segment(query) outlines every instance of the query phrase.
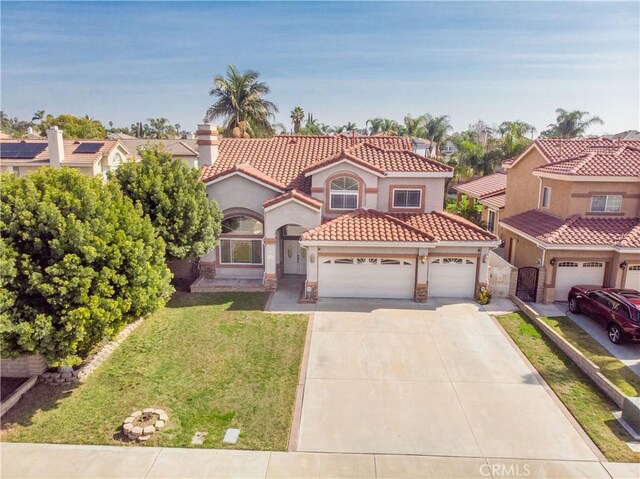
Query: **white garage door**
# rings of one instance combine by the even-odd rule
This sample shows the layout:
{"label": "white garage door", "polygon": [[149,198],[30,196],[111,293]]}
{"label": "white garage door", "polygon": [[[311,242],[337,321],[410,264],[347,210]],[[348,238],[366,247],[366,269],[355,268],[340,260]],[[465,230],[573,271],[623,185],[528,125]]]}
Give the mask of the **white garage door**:
{"label": "white garage door", "polygon": [[475,285],[477,258],[451,257],[431,258],[429,262],[428,281],[428,293],[429,297],[474,297]]}
{"label": "white garage door", "polygon": [[634,265],[627,268],[625,283],[624,287],[629,289],[640,290],[640,265]]}
{"label": "white garage door", "polygon": [[564,261],[557,264],[555,286],[555,301],[567,301],[569,292],[572,286],[577,285],[596,285],[603,286],[605,262],[584,262]]}
{"label": "white garage door", "polygon": [[323,258],[319,265],[318,291],[319,297],[354,297],[377,298],[393,298],[408,299],[414,297],[415,283],[415,259],[378,258],[362,257],[338,257],[334,258]]}

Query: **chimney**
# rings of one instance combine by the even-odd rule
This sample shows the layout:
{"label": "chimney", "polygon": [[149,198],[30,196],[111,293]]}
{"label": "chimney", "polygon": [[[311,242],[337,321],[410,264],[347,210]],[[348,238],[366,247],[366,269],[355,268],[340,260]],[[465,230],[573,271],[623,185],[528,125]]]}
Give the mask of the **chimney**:
{"label": "chimney", "polygon": [[209,123],[208,121],[202,124],[199,124],[196,132],[197,138],[197,144],[199,148],[199,166],[210,166],[214,164],[218,157],[219,145],[217,126]]}
{"label": "chimney", "polygon": [[63,131],[59,130],[57,126],[54,126],[47,130],[47,136],[50,159],[50,167],[59,169],[64,160],[65,154],[64,154]]}

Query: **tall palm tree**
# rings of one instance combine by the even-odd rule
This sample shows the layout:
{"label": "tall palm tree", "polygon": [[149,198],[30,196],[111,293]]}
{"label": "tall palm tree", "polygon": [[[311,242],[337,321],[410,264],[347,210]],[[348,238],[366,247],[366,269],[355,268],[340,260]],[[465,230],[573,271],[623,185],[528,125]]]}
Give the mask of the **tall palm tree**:
{"label": "tall palm tree", "polygon": [[431,149],[431,153],[437,157],[441,146],[447,137],[449,132],[452,128],[450,123],[450,119],[448,115],[435,116],[428,113],[424,115],[425,133],[426,138],[431,141],[432,145]]}
{"label": "tall palm tree", "polygon": [[591,116],[589,112],[576,110],[574,111],[569,111],[559,108],[555,110],[557,114],[556,122],[548,125],[548,129],[541,133],[542,136],[552,138],[569,138],[582,137],[590,126],[597,124],[604,124],[603,120],[599,117],[595,115]]}
{"label": "tall palm tree", "polygon": [[178,123],[177,122],[174,126],[175,130],[175,133],[178,139],[179,138],[181,137],[181,125]]}
{"label": "tall palm tree", "polygon": [[415,137],[424,138],[426,133],[425,126],[425,118],[423,117],[414,118],[410,115],[404,116],[404,134],[410,137]]}
{"label": "tall palm tree", "polygon": [[153,137],[157,139],[161,139],[166,138],[168,131],[168,123],[169,123],[168,119],[163,117],[154,119],[151,118],[147,120],[150,126],[150,132],[152,133]]}
{"label": "tall palm tree", "polygon": [[366,121],[366,127],[365,127],[368,135],[373,135],[377,134],[381,132],[384,120],[381,118],[373,118],[375,119],[370,119]]}
{"label": "tall palm tree", "polygon": [[300,129],[302,121],[304,120],[304,112],[302,108],[298,106],[294,108],[291,112],[290,117],[292,121],[294,133],[298,133]]}
{"label": "tall palm tree", "polygon": [[505,158],[512,158],[519,155],[521,153],[528,147],[532,140],[528,139],[526,135],[530,133],[533,138],[533,134],[536,130],[535,127],[525,122],[519,121],[505,121],[498,126],[498,131],[501,135],[501,137],[498,141],[498,147],[502,149]]}
{"label": "tall palm tree", "polygon": [[39,121],[41,124],[45,116],[45,111],[44,109],[42,110],[37,110],[34,114],[32,118],[32,121]]}
{"label": "tall palm tree", "polygon": [[228,65],[226,77],[219,75],[213,78],[214,86],[210,91],[210,95],[216,98],[215,102],[208,110],[206,116],[207,121],[222,117],[226,132],[236,137],[250,135],[273,134],[273,128],[271,122],[278,110],[274,104],[264,98],[271,90],[266,83],[258,81],[259,73],[249,69],[242,74],[232,65]]}
{"label": "tall palm tree", "polygon": [[343,126],[343,130],[347,132],[352,132],[358,129],[356,124],[352,122],[348,122],[347,124]]}

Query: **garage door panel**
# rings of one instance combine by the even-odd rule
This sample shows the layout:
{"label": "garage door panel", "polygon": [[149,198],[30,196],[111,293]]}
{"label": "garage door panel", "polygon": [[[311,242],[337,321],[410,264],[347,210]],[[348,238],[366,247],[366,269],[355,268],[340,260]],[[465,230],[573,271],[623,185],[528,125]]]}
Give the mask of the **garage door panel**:
{"label": "garage door panel", "polygon": [[629,289],[640,290],[640,265],[633,265],[628,267],[626,273],[626,277],[624,287]]}
{"label": "garage door panel", "polygon": [[602,286],[604,281],[605,262],[583,261],[563,261],[558,263],[556,269],[555,292],[555,301],[567,301],[569,292],[572,286],[581,284],[586,285],[595,285]]}
{"label": "garage door panel", "polygon": [[441,258],[433,258],[429,260],[428,285],[428,292],[430,297],[473,297],[475,290],[477,258],[455,257],[443,257]]}
{"label": "garage door panel", "polygon": [[354,297],[408,299],[413,298],[415,286],[415,259],[355,257],[338,257],[321,260],[319,267],[319,273],[318,285],[320,297]]}

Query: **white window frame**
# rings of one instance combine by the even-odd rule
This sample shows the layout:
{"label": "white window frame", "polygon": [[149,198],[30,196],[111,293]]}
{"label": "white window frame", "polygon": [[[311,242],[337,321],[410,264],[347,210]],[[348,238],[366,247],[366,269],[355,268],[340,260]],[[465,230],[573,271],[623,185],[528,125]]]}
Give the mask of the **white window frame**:
{"label": "white window frame", "polygon": [[[622,195],[593,195],[591,198],[590,212],[595,213],[618,213],[622,211]],[[602,198],[605,197],[605,204],[603,210],[594,210],[594,200],[597,198]],[[614,206],[617,206],[617,209],[614,209]]]}
{"label": "white window frame", "polygon": [[[220,254],[219,261],[221,265],[241,265],[260,266],[264,264],[264,254],[262,242],[262,239],[258,238],[242,238],[224,237],[220,237],[219,252]],[[233,262],[233,248],[230,247],[231,262],[223,261],[222,246],[223,241],[237,242],[240,241],[248,242],[252,243],[251,246],[252,257],[253,255],[253,242],[257,241],[260,242],[260,262]]]}
{"label": "white window frame", "polygon": [[[392,207],[395,209],[420,209],[422,206],[422,189],[418,188],[392,188]],[[418,205],[414,206],[397,206],[395,200],[396,200],[395,195],[396,191],[402,191],[407,192],[417,191],[419,194],[419,198]]]}
{"label": "white window frame", "polygon": [[[359,209],[359,202],[360,182],[354,178],[345,175],[334,178],[329,182],[329,209],[333,211],[353,211]],[[357,190],[332,190],[332,186],[333,182],[342,178],[347,178],[355,182],[357,186]],[[356,204],[354,208],[348,207],[333,207],[333,196],[351,196],[355,197]]]}
{"label": "white window frame", "polygon": [[550,187],[543,187],[542,194],[541,203],[541,207],[543,208],[547,208],[547,210],[550,206],[551,198],[552,191]]}

